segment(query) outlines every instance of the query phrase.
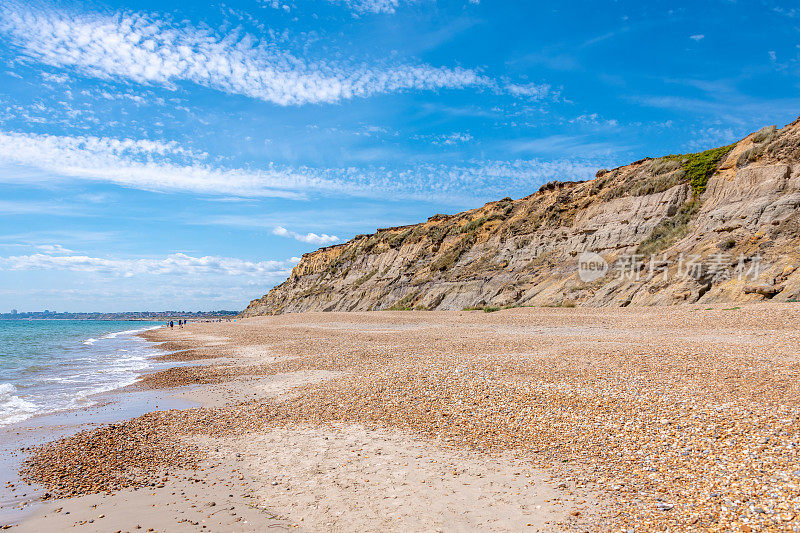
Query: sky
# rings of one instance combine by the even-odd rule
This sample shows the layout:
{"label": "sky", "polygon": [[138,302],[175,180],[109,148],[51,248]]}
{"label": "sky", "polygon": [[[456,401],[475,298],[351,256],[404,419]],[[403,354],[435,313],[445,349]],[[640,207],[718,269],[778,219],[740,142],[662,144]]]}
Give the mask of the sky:
{"label": "sky", "polygon": [[599,168],[612,168],[644,157],[697,151],[730,143],[766,125],[791,123],[800,113],[800,8],[790,2],[711,0],[706,2],[431,0],[238,0],[221,3],[170,1],[3,2],[0,6],[0,311],[239,310],[285,279],[302,254],[381,228],[423,221],[435,213],[454,213],[505,197],[522,198],[550,180],[590,180]]}

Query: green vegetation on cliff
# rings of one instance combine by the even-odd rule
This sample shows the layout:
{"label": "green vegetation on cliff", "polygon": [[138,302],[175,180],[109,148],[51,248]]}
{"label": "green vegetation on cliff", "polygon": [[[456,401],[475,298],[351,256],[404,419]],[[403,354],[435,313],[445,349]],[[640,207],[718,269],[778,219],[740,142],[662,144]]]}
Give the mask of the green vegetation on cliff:
{"label": "green vegetation on cliff", "polygon": [[700,199],[696,196],[687,202],[672,216],[666,217],[657,224],[653,229],[650,235],[638,245],[635,253],[646,257],[661,252],[688,234],[689,230],[689,223],[699,211],[700,205]]}
{"label": "green vegetation on cliff", "polygon": [[663,171],[671,171],[679,168],[683,170],[685,180],[689,182],[695,194],[701,194],[705,191],[709,178],[716,170],[721,160],[734,148],[735,144],[729,145],[696,153],[673,155],[666,156],[653,163],[653,170],[654,174],[660,173],[656,169]]}

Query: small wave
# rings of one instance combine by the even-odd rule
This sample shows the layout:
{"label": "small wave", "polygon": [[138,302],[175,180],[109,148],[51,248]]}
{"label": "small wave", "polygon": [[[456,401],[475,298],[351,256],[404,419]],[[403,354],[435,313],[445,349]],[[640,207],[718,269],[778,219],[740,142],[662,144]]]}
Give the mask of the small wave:
{"label": "small wave", "polygon": [[96,403],[91,397],[95,395],[101,394],[123,388],[133,384],[137,381],[137,377],[133,376],[128,376],[112,382],[104,383],[88,389],[79,391],[75,394],[72,400],[72,405],[67,408],[81,407],[85,407]]}
{"label": "small wave", "polygon": [[83,381],[78,379],[67,377],[42,377],[35,380],[40,383],[51,384],[81,383]]}
{"label": "small wave", "polygon": [[16,387],[9,383],[0,383],[0,426],[22,421],[32,416],[40,410],[37,405],[21,398],[15,395]]}
{"label": "small wave", "polygon": [[122,335],[132,335],[146,331],[158,328],[162,326],[153,326],[145,328],[137,329],[133,329],[116,332],[109,333],[98,338],[89,338],[83,341],[82,344],[87,346],[91,346],[95,344],[99,340],[113,339],[118,337]]}
{"label": "small wave", "polygon": [[158,328],[161,326],[155,326],[151,327],[138,329],[126,330],[123,331],[110,333],[101,337],[103,339],[112,339],[117,337],[121,335],[131,335]]}
{"label": "small wave", "polygon": [[134,384],[142,372],[151,366],[150,357],[159,353],[145,341],[130,336],[162,326],[149,326],[104,334],[83,340],[75,339],[72,344],[57,344],[50,358],[35,358],[30,361],[21,361],[22,365],[14,370],[14,380],[2,375],[6,382],[0,382],[0,427],[20,422],[40,414],[62,411],[66,409],[85,408],[96,403],[93,396]]}

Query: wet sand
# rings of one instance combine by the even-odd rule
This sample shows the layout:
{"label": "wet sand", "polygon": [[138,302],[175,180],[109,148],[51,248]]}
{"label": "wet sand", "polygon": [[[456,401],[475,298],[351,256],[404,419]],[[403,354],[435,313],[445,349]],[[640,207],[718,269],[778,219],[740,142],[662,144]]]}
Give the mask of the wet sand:
{"label": "wet sand", "polygon": [[195,363],[146,376],[138,386],[200,401],[204,407],[153,414],[81,433],[35,450],[24,475],[44,485],[52,499],[18,527],[21,532],[78,526],[86,531],[144,530],[169,531],[263,531],[286,528],[314,531],[427,531],[431,530],[554,531],[628,530],[792,531],[800,525],[800,406],[798,305],[776,304],[705,308],[696,306],[646,309],[514,309],[497,312],[390,312],[263,317],[228,323],[197,323],[182,329],[151,331],[146,337],[184,352],[181,362],[201,354]]}

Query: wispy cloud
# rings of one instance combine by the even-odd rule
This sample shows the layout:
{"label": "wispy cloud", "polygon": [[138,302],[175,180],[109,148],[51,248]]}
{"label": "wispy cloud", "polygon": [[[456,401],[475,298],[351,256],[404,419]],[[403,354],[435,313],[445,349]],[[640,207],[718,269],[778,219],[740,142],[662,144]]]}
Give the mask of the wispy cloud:
{"label": "wispy cloud", "polygon": [[[460,165],[418,164],[404,168],[388,168],[381,166],[334,168],[288,167],[270,166],[265,169],[219,168],[205,162],[204,154],[183,148],[173,142],[128,140],[77,136],[56,136],[0,131],[0,182],[33,184],[55,180],[78,180],[109,183],[144,190],[231,196],[304,198],[315,192],[378,198],[437,198],[443,201],[455,201],[492,195],[527,194],[545,181],[556,178],[583,179],[592,176],[597,167],[598,161],[542,161],[534,159],[505,161],[489,160],[472,160]],[[554,151],[588,146],[574,140],[550,140],[512,146],[516,151]],[[595,155],[603,148],[611,152],[611,147],[591,146]]]}
{"label": "wispy cloud", "polygon": [[[328,2],[336,4],[343,4],[356,15],[371,14],[394,14],[398,8],[404,4],[415,4],[420,3],[426,0],[327,0]],[[478,5],[481,0],[466,0],[468,4]],[[436,0],[427,0],[430,3],[434,3]]]}
{"label": "wispy cloud", "polygon": [[468,132],[453,132],[448,134],[426,135],[415,135],[413,139],[421,141],[428,142],[434,145],[438,145],[451,146],[472,141],[475,138]]}
{"label": "wispy cloud", "polygon": [[800,107],[800,98],[762,98],[758,96],[750,96],[739,93],[720,92],[716,94],[709,93],[701,97],[665,95],[634,96],[629,98],[634,102],[646,106],[659,108],[681,113],[694,115],[693,118],[700,117],[708,117],[719,123],[726,123],[747,129],[775,122],[784,119],[788,121],[797,117],[795,110]]}
{"label": "wispy cloud", "polygon": [[[82,255],[56,255],[52,253],[34,253],[36,254],[0,257],[0,270],[52,270],[101,273],[121,277],[128,277],[144,275],[188,275],[192,276],[212,274],[234,276],[246,276],[278,278],[287,276],[296,260],[282,261],[265,261],[255,262],[234,258],[214,256],[195,257],[181,253],[172,254],[162,258],[154,259],[149,258],[133,259],[105,258]],[[50,252],[60,252],[65,250],[54,249]]]}
{"label": "wispy cloud", "polygon": [[43,214],[63,216],[67,216],[71,215],[78,216],[85,216],[86,212],[82,213],[77,209],[72,206],[67,206],[53,202],[36,202],[21,200],[0,200],[0,216],[19,215],[33,215],[42,216]]}
{"label": "wispy cloud", "polygon": [[290,238],[306,243],[324,246],[340,241],[339,237],[333,235],[329,235],[324,233],[320,234],[313,233],[301,234],[287,229],[281,226],[278,226],[273,229],[273,234],[278,236]]}
{"label": "wispy cloud", "polygon": [[[0,132],[0,165],[14,165],[46,171],[35,174],[28,172],[20,181],[31,182],[63,177],[92,181],[109,182],[132,188],[162,191],[186,191],[208,194],[230,194],[248,196],[267,196],[288,197],[297,196],[296,191],[336,188],[335,184],[327,183],[286,170],[249,171],[242,169],[221,169],[202,163],[203,156],[169,142],[165,142],[102,138],[85,136],[61,136],[6,132]],[[0,181],[14,180],[14,172],[7,171]]]}
{"label": "wispy cloud", "polygon": [[710,127],[706,128],[697,128],[694,133],[694,138],[689,141],[685,145],[688,150],[699,151],[729,144],[742,138],[747,134],[746,132],[736,131],[732,128],[727,128]]}
{"label": "wispy cloud", "polygon": [[[356,14],[360,14],[371,13],[375,14],[382,13],[393,14],[401,3],[401,0],[328,0],[332,3],[340,3],[345,5]],[[413,3],[413,0],[405,0],[405,3]]]}
{"label": "wispy cloud", "polygon": [[54,254],[64,254],[73,253],[73,251],[59,244],[45,244],[41,245],[37,245],[36,248],[37,248],[45,253]]}
{"label": "wispy cloud", "polygon": [[[25,58],[55,67],[69,68],[82,74],[108,80],[125,80],[174,88],[178,82],[189,82],[233,94],[239,94],[284,106],[308,104],[331,103],[359,97],[407,91],[474,88],[509,94],[516,97],[537,100],[558,95],[546,84],[498,82],[470,68],[435,66],[426,64],[370,65],[342,62],[307,60],[249,34],[237,32],[222,35],[206,27],[194,26],[143,13],[121,13],[114,15],[80,14],[51,10],[34,10],[12,2],[0,8],[0,30]],[[342,0],[353,9],[364,12],[392,12],[401,0]]]}
{"label": "wispy cloud", "polygon": [[616,128],[619,126],[619,122],[615,119],[607,119],[596,113],[589,114],[583,114],[567,120],[571,124],[575,124],[594,127],[597,128]]}
{"label": "wispy cloud", "polygon": [[553,97],[558,99],[559,93],[553,90],[549,84],[539,84],[531,83],[525,84],[509,83],[506,87],[506,91],[513,96],[524,97],[535,100],[540,100]]}
{"label": "wispy cloud", "polygon": [[[106,16],[94,14],[80,15],[54,11],[36,11],[12,5],[0,10],[0,28],[25,57],[51,66],[72,68],[83,74],[105,79],[122,79],[171,87],[178,81],[187,81],[233,94],[240,94],[281,105],[335,102],[346,99],[407,90],[433,90],[449,88],[490,87],[493,81],[471,69],[439,67],[422,64],[414,64],[373,68],[362,65],[341,65],[328,62],[310,62],[247,34],[219,35],[210,29],[175,23],[146,14],[129,13]],[[364,6],[378,6],[373,0],[358,2]]]}
{"label": "wispy cloud", "polygon": [[605,141],[592,140],[587,135],[570,135],[558,134],[544,137],[525,139],[517,139],[506,142],[506,146],[510,151],[522,154],[581,154],[585,157],[601,158],[615,156],[628,150],[632,147]]}

